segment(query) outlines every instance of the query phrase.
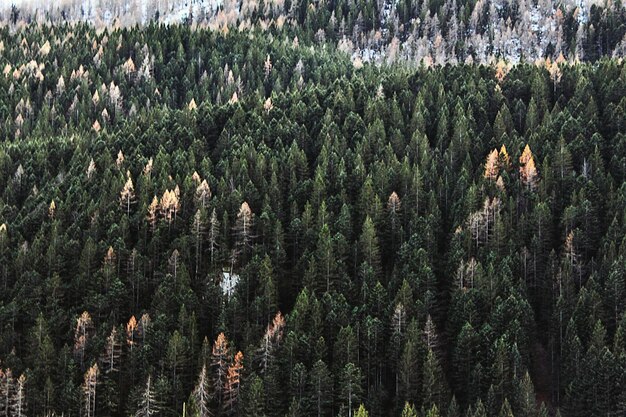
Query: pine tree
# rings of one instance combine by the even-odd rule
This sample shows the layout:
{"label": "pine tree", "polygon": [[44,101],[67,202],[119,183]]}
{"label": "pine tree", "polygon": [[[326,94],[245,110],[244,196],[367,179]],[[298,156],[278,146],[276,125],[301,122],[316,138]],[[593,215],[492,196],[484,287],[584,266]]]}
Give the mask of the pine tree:
{"label": "pine tree", "polygon": [[435,405],[441,406],[443,404],[447,403],[447,390],[444,375],[439,362],[434,352],[430,349],[429,349],[423,365],[422,392],[423,404],[428,407]]}
{"label": "pine tree", "polygon": [[340,380],[341,394],[348,408],[348,416],[351,417],[353,414],[353,404],[359,401],[362,394],[362,376],[360,368],[351,362],[345,365],[342,371]]}
{"label": "pine tree", "polygon": [[537,407],[535,399],[535,392],[529,373],[527,371],[518,387],[519,394],[518,395],[519,400],[518,401],[519,405],[518,406],[517,417],[534,417],[536,414]]}
{"label": "pine tree", "polygon": [[265,402],[263,384],[262,380],[257,374],[252,374],[246,386],[245,399],[242,415],[249,416],[254,416],[265,417],[264,406]]}
{"label": "pine tree", "polygon": [[402,412],[401,417],[417,417],[418,415],[414,405],[410,404],[406,401]]}
{"label": "pine tree", "polygon": [[368,216],[363,224],[362,233],[359,239],[360,256],[363,262],[372,269],[376,275],[380,272],[380,255],[378,239],[372,219]]}
{"label": "pine tree", "polygon": [[319,359],[313,366],[310,373],[311,398],[311,402],[315,411],[315,416],[320,417],[326,414],[328,408],[332,402],[332,379],[331,374],[325,362]]}
{"label": "pine tree", "polygon": [[360,404],[360,405],[355,416],[356,417],[369,417],[369,414],[363,404]]}

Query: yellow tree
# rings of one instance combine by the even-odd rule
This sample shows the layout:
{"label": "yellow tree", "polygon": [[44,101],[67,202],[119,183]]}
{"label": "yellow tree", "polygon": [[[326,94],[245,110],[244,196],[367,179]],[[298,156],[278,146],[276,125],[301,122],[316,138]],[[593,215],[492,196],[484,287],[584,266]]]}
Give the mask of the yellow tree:
{"label": "yellow tree", "polygon": [[206,208],[207,204],[211,197],[211,190],[206,180],[202,180],[202,182],[200,183],[196,189],[196,198],[203,208]]}
{"label": "yellow tree", "polygon": [[510,159],[506,146],[503,144],[500,149],[500,150],[498,154],[498,166],[500,169],[509,170],[510,168]]}
{"label": "yellow tree", "polygon": [[231,270],[234,265],[236,254],[243,252],[244,254],[251,245],[252,239],[252,230],[254,219],[254,215],[247,202],[244,201],[241,205],[236,220],[234,229],[237,248],[235,252],[235,256],[232,257],[231,262]]}
{"label": "yellow tree", "polygon": [[157,219],[157,215],[159,211],[160,207],[159,206],[159,202],[157,197],[155,194],[152,201],[148,207],[147,220],[152,232],[154,232],[156,225]]}
{"label": "yellow tree", "polygon": [[499,155],[497,149],[493,149],[488,155],[485,164],[484,178],[491,180],[496,180],[499,174],[498,155]]}
{"label": "yellow tree", "polygon": [[218,336],[213,346],[212,353],[212,365],[214,373],[214,391],[219,406],[222,406],[224,395],[224,390],[227,382],[228,370],[229,367],[228,358],[229,353],[228,340],[222,331]]}
{"label": "yellow tree", "polygon": [[133,182],[131,177],[130,172],[127,172],[127,180],[120,194],[120,203],[126,210],[128,216],[129,216],[130,208],[131,204],[133,204],[135,199],[135,195]]}
{"label": "yellow tree", "polygon": [[[120,150],[118,151],[116,162],[116,166],[120,169],[125,159],[123,152]],[[97,94],[97,91],[96,92]]]}
{"label": "yellow tree", "polygon": [[87,311],[84,311],[78,318],[75,330],[74,341],[74,354],[78,357],[81,369],[84,369],[84,361],[85,351],[90,333],[93,328],[93,323],[91,317]]}
{"label": "yellow tree", "polygon": [[49,206],[48,214],[50,219],[54,219],[56,211],[56,205],[54,200],[52,200]]}
{"label": "yellow tree", "polygon": [[536,188],[538,180],[538,174],[535,163],[533,154],[528,144],[527,144],[524,149],[520,158],[520,177],[521,181],[528,189],[533,190]]}
{"label": "yellow tree", "polygon": [[84,376],[84,382],[82,387],[83,395],[83,403],[84,417],[95,417],[96,413],[96,393],[97,381],[99,370],[97,364],[93,364],[86,372]]}

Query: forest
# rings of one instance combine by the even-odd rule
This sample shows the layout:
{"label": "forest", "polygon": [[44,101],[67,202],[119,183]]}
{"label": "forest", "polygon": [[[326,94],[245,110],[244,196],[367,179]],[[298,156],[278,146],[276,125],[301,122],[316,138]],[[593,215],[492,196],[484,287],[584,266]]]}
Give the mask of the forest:
{"label": "forest", "polygon": [[318,26],[296,23],[223,30],[191,24],[148,24],[98,28],[90,22],[36,22],[15,8],[0,26],[0,349],[0,417],[78,416],[191,417],[227,416],[576,417],[624,416],[626,405],[626,63],[613,52],[626,29],[622,3],[593,13],[618,32],[605,38],[609,47],[579,56],[564,47],[513,64],[503,56],[441,63],[434,59],[369,62],[331,41],[319,44]]}

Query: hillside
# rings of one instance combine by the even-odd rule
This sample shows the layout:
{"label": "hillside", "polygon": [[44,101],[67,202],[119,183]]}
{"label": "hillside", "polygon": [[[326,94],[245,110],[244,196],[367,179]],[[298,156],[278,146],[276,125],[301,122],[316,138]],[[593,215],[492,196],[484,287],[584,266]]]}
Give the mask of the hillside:
{"label": "hillside", "polygon": [[64,0],[57,2],[34,0],[18,0],[13,7],[7,1],[1,17],[6,21],[16,21],[19,16],[25,20],[68,22],[86,21],[98,27],[143,25],[151,21],[169,24],[185,24],[222,31],[258,29],[262,31],[273,30],[288,33],[302,41],[322,46],[328,44],[350,54],[354,60],[379,63],[403,62],[415,65],[424,64],[489,63],[500,58],[512,63],[523,61],[531,62],[548,57],[553,60],[594,61],[604,56],[621,57],[626,53],[626,7],[619,1],[566,0],[562,1],[504,0],[362,0],[356,1],[266,0],[262,2],[238,0]]}
{"label": "hillside", "polygon": [[[568,5],[548,13],[549,2],[530,3],[520,13],[470,1],[417,3],[414,17],[400,13],[401,5],[332,2],[312,4],[305,0],[262,9],[243,4],[179,23],[79,21],[76,8],[65,4],[46,16],[22,6],[0,15],[0,298],[0,417],[78,416],[83,417],[335,416],[360,417],[604,417],[626,415],[626,65],[615,49],[625,27],[620,2],[591,7],[582,16]],[[503,19],[479,13],[479,24],[458,38],[453,54],[446,47],[455,21],[471,29],[476,11],[494,9],[521,29],[538,13],[536,57],[514,63],[488,50],[499,42],[494,29]],[[392,21],[426,16],[430,24],[412,22],[410,32],[441,38],[441,44],[413,50],[414,39]],[[547,54],[540,48],[554,30],[563,40]],[[225,18],[226,11],[250,17],[243,20]],[[481,38],[480,50],[466,45]],[[548,30],[545,22],[566,22]],[[158,18],[178,20],[175,12]]]}

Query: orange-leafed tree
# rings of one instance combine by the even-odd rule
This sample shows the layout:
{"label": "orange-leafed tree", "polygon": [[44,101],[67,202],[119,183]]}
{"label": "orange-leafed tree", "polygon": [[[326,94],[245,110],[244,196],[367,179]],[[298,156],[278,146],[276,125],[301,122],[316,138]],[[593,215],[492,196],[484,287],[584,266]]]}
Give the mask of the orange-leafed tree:
{"label": "orange-leafed tree", "polygon": [[126,341],[130,348],[132,354],[133,349],[136,343],[137,334],[138,330],[138,324],[135,316],[133,314],[129,320],[126,326]]}
{"label": "orange-leafed tree", "polygon": [[261,372],[266,373],[274,358],[274,352],[279,346],[282,339],[284,329],[286,322],[280,310],[275,316],[272,322],[268,324],[266,331],[262,339],[260,348],[258,352],[261,365]]}
{"label": "orange-leafed tree", "polygon": [[223,406],[224,392],[227,381],[229,362],[228,358],[229,356],[229,350],[228,341],[224,333],[220,333],[214,343],[212,351],[212,364],[214,380],[214,391],[217,402],[220,407]]}
{"label": "orange-leafed tree", "polygon": [[228,371],[225,389],[225,397],[224,404],[225,412],[230,415],[235,413],[239,397],[240,391],[241,374],[243,370],[243,355],[240,350],[235,356],[232,364],[229,366]]}

